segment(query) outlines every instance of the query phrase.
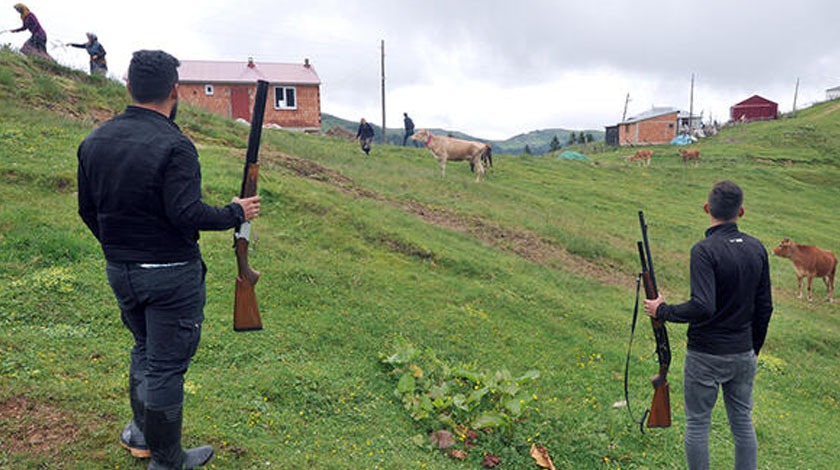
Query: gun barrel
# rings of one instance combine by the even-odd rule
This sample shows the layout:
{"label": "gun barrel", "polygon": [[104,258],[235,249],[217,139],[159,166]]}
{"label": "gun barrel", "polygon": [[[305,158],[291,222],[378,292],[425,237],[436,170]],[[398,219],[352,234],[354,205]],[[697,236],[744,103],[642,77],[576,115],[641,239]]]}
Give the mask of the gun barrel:
{"label": "gun barrel", "polygon": [[639,217],[643,240],[647,268],[650,274],[650,276],[652,291],[656,294],[658,291],[652,259],[648,237],[647,225],[645,220],[643,211],[639,211]]}

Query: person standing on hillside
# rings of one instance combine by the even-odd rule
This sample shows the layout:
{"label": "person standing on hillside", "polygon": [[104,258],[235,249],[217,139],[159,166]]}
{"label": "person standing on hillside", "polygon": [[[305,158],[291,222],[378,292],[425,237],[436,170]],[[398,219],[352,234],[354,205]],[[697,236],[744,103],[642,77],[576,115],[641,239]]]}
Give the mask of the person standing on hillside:
{"label": "person standing on hillside", "polygon": [[31,35],[21,48],[21,52],[26,55],[32,55],[44,58],[49,60],[53,60],[47,51],[46,47],[47,41],[47,35],[36,16],[31,12],[27,6],[21,3],[14,4],[14,9],[19,13],[23,23],[20,28],[9,30],[7,31],[15,33],[29,30]]}
{"label": "person standing on hillside", "polygon": [[740,231],[736,223],[743,214],[743,192],[738,185],[730,181],[723,181],[713,185],[704,208],[709,215],[710,226],[706,231],[706,238],[693,246],[690,255],[690,274],[691,296],[687,302],[675,305],[666,304],[661,294],[654,300],[645,300],[645,310],[650,317],[669,322],[688,323],[688,339],[684,370],[684,392],[686,423],[684,441],[687,465],[690,470],[709,469],[708,437],[712,412],[721,387],[735,447],[735,470],[753,470],[757,468],[757,443],[751,416],[753,387],[756,370],[757,357],[764,343],[773,308],[767,251],[760,241]]}
{"label": "person standing on hillside", "polygon": [[104,76],[106,75],[108,70],[107,63],[105,58],[106,52],[104,48],[98,40],[98,38],[96,34],[90,32],[86,33],[87,41],[86,43],[68,43],[65,45],[77,48],[85,48],[90,57],[90,75],[98,74]]}
{"label": "person standing on hillside", "polygon": [[120,444],[137,457],[150,457],[149,470],[192,468],[206,464],[213,456],[213,447],[206,446],[185,450],[181,447],[182,414],[184,397],[184,376],[198,347],[206,297],[205,278],[206,269],[198,243],[200,230],[227,230],[259,215],[260,201],[258,196],[242,199],[234,197],[231,203],[221,208],[205,204],[201,198],[201,172],[196,148],[174,122],[178,103],[178,60],[166,52],[143,50],[134,53],[129,66],[126,86],[133,102],[123,113],[106,122],[87,136],[78,147],[78,211],[84,222],[100,243],[105,256],[107,277],[121,311],[122,321],[134,337],[129,370],[129,395],[133,416],[120,437]]}
{"label": "person standing on hillside", "polygon": [[[412,119],[404,111],[404,124],[405,132],[403,142],[403,146],[406,146],[407,140],[413,135],[415,131],[415,127]],[[412,141],[414,144],[416,147],[416,142]]]}
{"label": "person standing on hillside", "polygon": [[371,143],[373,139],[374,135],[374,130],[372,126],[364,119],[366,118],[361,118],[359,127],[357,131],[356,138],[359,140],[362,151],[368,156],[371,148]]}

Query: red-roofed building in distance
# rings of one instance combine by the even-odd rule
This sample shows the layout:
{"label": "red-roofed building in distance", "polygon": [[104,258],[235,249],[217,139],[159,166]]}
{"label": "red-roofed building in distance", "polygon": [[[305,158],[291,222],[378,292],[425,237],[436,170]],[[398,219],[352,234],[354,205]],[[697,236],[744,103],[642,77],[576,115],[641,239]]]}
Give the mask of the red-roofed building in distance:
{"label": "red-roofed building in distance", "polygon": [[302,64],[280,63],[257,63],[251,57],[246,61],[202,61],[182,60],[179,69],[179,99],[216,114],[234,119],[242,119],[250,122],[257,80],[266,80],[270,85],[264,121],[265,125],[271,125],[298,130],[319,130],[321,126],[320,89],[321,80],[307,58]]}
{"label": "red-roofed building in distance", "polygon": [[742,122],[762,120],[773,120],[778,119],[778,104],[758,95],[754,95],[749,98],[734,105],[730,109],[730,120],[738,122]]}

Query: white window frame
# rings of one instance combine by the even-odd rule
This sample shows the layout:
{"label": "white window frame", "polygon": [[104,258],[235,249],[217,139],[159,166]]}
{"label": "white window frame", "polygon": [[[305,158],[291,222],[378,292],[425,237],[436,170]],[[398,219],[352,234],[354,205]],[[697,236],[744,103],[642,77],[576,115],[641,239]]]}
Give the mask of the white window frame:
{"label": "white window frame", "polygon": [[[298,97],[296,87],[292,86],[274,86],[274,109],[281,110],[298,110]],[[293,105],[287,105],[288,92],[291,91],[293,98]]]}
{"label": "white window frame", "polygon": [[213,96],[215,91],[214,86],[213,84],[205,84],[204,87],[204,91],[206,96]]}

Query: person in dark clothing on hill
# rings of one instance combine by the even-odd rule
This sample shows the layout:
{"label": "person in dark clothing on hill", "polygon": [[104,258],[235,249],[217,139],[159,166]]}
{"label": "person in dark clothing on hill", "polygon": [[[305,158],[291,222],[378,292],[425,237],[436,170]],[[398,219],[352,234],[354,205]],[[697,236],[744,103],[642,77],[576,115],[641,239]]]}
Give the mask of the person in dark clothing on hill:
{"label": "person in dark clothing on hill", "polygon": [[356,138],[359,140],[362,151],[364,151],[368,156],[371,148],[371,143],[373,139],[374,135],[374,130],[372,126],[362,117],[357,131]]}
{"label": "person in dark clothing on hill", "polygon": [[743,196],[741,188],[730,180],[714,184],[704,207],[710,218],[710,226],[706,231],[706,238],[693,246],[690,255],[690,274],[691,296],[687,302],[674,305],[666,304],[661,294],[657,299],[645,300],[645,311],[653,318],[671,322],[688,323],[688,339],[684,370],[684,390],[686,425],[684,440],[687,464],[690,470],[709,469],[708,438],[712,412],[721,387],[735,447],[735,470],[757,469],[757,443],[751,416],[753,388],[757,357],[764,343],[773,309],[767,250],[758,239],[739,231],[736,221],[745,213],[742,206]]}
{"label": "person in dark clothing on hill", "polygon": [[[413,135],[415,131],[415,127],[412,119],[404,112],[404,124],[405,132],[403,142],[403,146],[406,146],[407,140]],[[416,147],[416,142],[412,141],[415,147]]]}
{"label": "person in dark clothing on hill", "polygon": [[14,4],[14,9],[19,13],[23,23],[20,28],[9,30],[14,33],[29,30],[31,35],[21,48],[21,52],[26,55],[32,55],[44,58],[49,60],[53,60],[47,51],[46,47],[47,41],[47,35],[36,16],[31,12],[27,6],[21,3]]}
{"label": "person in dark clothing on hill", "polygon": [[105,58],[106,52],[104,48],[98,40],[98,37],[93,33],[90,32],[86,33],[87,41],[86,43],[68,43],[65,45],[77,48],[85,48],[90,57],[90,75],[98,74],[103,76],[107,74],[107,63]]}
{"label": "person in dark clothing on hill", "polygon": [[234,198],[231,203],[220,208],[205,204],[201,198],[201,172],[196,148],[174,122],[178,101],[178,60],[165,52],[142,50],[134,53],[128,71],[127,87],[133,102],[123,113],[106,122],[87,136],[77,149],[78,210],[82,219],[101,245],[106,262],[106,274],[120,309],[123,323],[133,335],[134,343],[130,356],[129,395],[133,416],[119,438],[120,444],[137,457],[150,457],[149,470],[192,468],[206,464],[213,457],[213,447],[206,446],[185,450],[181,447],[182,412],[184,397],[184,376],[199,344],[206,294],[205,269],[198,243],[200,230],[227,230],[259,215],[260,197]]}

